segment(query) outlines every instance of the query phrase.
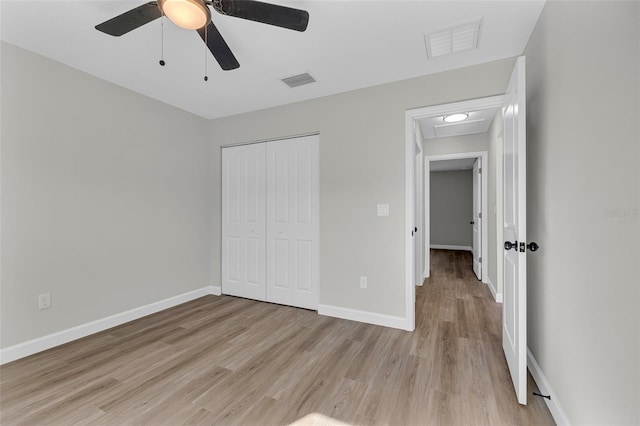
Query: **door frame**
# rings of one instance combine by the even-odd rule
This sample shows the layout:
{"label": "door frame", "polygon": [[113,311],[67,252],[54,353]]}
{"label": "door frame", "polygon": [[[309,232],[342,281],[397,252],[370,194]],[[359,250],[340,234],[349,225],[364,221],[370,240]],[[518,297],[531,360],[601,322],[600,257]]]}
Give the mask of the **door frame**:
{"label": "door frame", "polygon": [[421,140],[420,142],[416,136],[415,144],[416,146],[416,153],[414,160],[416,168],[414,181],[415,185],[415,195],[417,199],[415,205],[414,225],[418,228],[414,238],[414,262],[418,262],[414,266],[415,286],[422,286],[425,278],[423,273],[424,263],[424,238],[425,234],[424,223],[424,161],[424,151]]}
{"label": "door frame", "polygon": [[[481,158],[476,158],[473,163],[472,170],[473,175],[472,180],[472,204],[473,208],[472,217],[472,240],[473,268],[475,273],[479,280],[482,280],[482,272],[483,268],[482,261],[482,253],[483,231],[482,227],[476,226],[477,225],[476,221],[477,213],[480,213],[477,219],[480,221],[480,225],[484,223],[488,216],[482,214],[482,203],[483,197],[482,184],[483,180],[482,171],[483,164]],[[478,205],[479,203],[480,212],[478,212]],[[479,268],[480,275],[476,272]],[[479,243],[480,244],[476,244],[476,239]],[[477,269],[476,269],[476,261],[477,263]],[[476,233],[479,235],[476,237]],[[487,260],[485,257],[485,263]]]}
{"label": "door frame", "polygon": [[[425,174],[424,197],[425,204],[424,213],[425,241],[425,246],[428,241],[430,247],[430,209],[428,207],[430,199],[430,176],[431,162],[458,159],[476,159],[480,158],[484,175],[481,180],[481,203],[482,223],[480,231],[481,233],[481,255],[482,259],[481,280],[483,283],[488,284],[488,267],[485,266],[488,259],[488,213],[488,180],[484,171],[488,169],[488,151],[479,151],[477,152],[463,152],[461,153],[425,156],[425,164],[424,168]],[[429,250],[425,250],[425,257],[423,261],[425,266],[424,278],[430,277],[430,261]],[[472,190],[476,191],[475,186]]]}
{"label": "door frame", "polygon": [[[410,231],[414,229],[415,201],[414,191],[415,181],[415,147],[417,120],[421,118],[426,117],[450,114],[462,110],[467,110],[489,108],[502,108],[504,95],[487,97],[412,109],[405,111],[405,232],[405,309],[404,330],[414,331],[415,327],[415,307],[414,262],[415,252],[413,238]],[[425,222],[424,226],[425,232],[428,227]]]}

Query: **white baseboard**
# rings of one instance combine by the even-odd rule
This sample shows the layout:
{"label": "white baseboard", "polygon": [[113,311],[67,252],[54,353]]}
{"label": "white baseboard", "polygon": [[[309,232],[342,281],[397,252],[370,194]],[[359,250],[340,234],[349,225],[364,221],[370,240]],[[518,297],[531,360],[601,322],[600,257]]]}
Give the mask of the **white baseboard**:
{"label": "white baseboard", "polygon": [[488,277],[487,280],[487,284],[492,295],[496,303],[503,303],[503,295],[502,293],[498,293],[497,290],[494,285]]}
{"label": "white baseboard", "polygon": [[431,244],[430,247],[432,249],[454,250],[470,251],[472,252],[473,250],[471,246],[451,245],[445,245]]}
{"label": "white baseboard", "polygon": [[96,333],[143,317],[178,305],[207,295],[221,295],[221,287],[208,286],[146,305],[100,319],[15,345],[0,350],[0,365],[14,361],[34,354]]}
{"label": "white baseboard", "polygon": [[318,306],[318,314],[333,317],[361,322],[405,330],[409,331],[413,331],[413,324],[410,324],[406,317],[399,317],[358,310],[330,305],[324,305],[322,304]]}
{"label": "white baseboard", "polygon": [[548,395],[552,398],[550,399],[543,398],[546,404],[549,409],[554,420],[558,426],[570,425],[568,417],[561,405],[556,395],[552,389],[541,368],[535,359],[529,348],[527,348],[528,367],[535,382],[541,394]]}

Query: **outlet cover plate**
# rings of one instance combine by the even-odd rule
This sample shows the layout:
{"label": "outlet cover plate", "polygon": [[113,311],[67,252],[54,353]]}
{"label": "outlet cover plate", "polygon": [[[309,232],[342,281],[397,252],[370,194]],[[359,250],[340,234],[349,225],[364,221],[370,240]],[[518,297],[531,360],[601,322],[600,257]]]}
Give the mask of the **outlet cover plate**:
{"label": "outlet cover plate", "polygon": [[389,204],[378,204],[377,207],[377,216],[389,216]]}
{"label": "outlet cover plate", "polygon": [[47,309],[51,307],[51,293],[47,293],[39,294],[38,297],[38,304],[39,310]]}

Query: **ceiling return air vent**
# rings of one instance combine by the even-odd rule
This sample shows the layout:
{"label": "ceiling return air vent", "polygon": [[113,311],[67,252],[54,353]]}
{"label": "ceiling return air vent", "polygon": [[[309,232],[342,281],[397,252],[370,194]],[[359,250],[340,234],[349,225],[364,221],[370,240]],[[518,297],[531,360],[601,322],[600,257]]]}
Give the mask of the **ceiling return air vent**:
{"label": "ceiling return air vent", "polygon": [[473,21],[467,22],[451,27],[437,30],[424,35],[428,59],[469,50],[477,49],[481,27],[482,19],[478,19]]}
{"label": "ceiling return air vent", "polygon": [[293,76],[282,79],[282,83],[283,82],[292,88],[312,83],[317,82],[311,75],[307,73],[297,75]]}

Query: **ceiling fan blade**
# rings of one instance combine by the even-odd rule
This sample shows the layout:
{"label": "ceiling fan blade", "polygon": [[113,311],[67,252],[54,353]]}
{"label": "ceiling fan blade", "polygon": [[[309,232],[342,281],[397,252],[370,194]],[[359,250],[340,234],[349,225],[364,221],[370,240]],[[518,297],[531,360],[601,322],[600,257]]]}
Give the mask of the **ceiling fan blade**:
{"label": "ceiling fan blade", "polygon": [[212,22],[210,22],[206,27],[206,34],[205,31],[205,27],[197,30],[197,31],[223,70],[232,70],[240,67],[240,65],[222,36],[218,30]]}
{"label": "ceiling fan blade", "polygon": [[149,2],[95,26],[96,29],[107,34],[114,36],[121,36],[162,16],[162,12],[158,6],[157,2]]}
{"label": "ceiling fan blade", "polygon": [[220,13],[231,16],[285,28],[302,32],[306,30],[310,14],[306,11],[253,0],[220,0],[218,9],[215,1],[214,8]]}

